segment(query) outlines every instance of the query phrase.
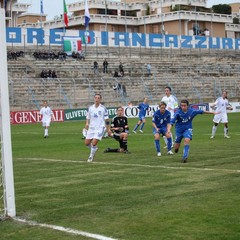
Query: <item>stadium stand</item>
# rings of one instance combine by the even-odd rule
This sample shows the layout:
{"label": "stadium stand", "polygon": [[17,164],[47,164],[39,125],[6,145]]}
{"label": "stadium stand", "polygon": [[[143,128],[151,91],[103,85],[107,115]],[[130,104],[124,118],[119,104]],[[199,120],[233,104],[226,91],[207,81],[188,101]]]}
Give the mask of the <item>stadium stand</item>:
{"label": "stadium stand", "polygon": [[[94,47],[89,47],[84,61],[76,61],[76,59],[69,57],[64,61],[59,60],[59,58],[52,58],[40,59],[33,56],[35,49],[28,49],[23,56],[21,56],[16,59],[8,59],[9,83],[9,90],[11,109],[34,109],[38,108],[43,99],[47,99],[49,103],[52,107],[72,108],[73,107],[86,107],[91,103],[95,92],[102,93],[104,102],[106,106],[127,105],[128,102],[137,103],[145,96],[149,98],[151,103],[156,104],[162,97],[163,91],[166,85],[171,86],[173,92],[179,99],[186,98],[195,103],[204,102],[211,102],[219,95],[222,89],[228,89],[230,98],[238,100],[240,84],[239,79],[240,73],[239,58],[240,54],[238,52],[229,50],[222,51],[218,50],[205,51],[196,49],[184,50],[162,49],[158,51],[153,49],[132,49],[124,48],[120,50],[116,48],[100,48],[96,51]],[[107,57],[109,65],[107,74],[103,73],[102,65],[99,63],[99,75],[95,75],[93,71],[93,63],[95,59],[100,63]],[[54,68],[58,78],[42,79],[39,74],[43,70],[47,71]],[[116,69],[118,69],[119,61],[124,64],[124,77],[113,78]],[[152,67],[151,71],[152,75],[148,77],[146,65],[149,61]],[[126,93],[122,89],[112,90],[117,83],[125,86]],[[55,49],[50,52],[60,52],[60,49]]]}

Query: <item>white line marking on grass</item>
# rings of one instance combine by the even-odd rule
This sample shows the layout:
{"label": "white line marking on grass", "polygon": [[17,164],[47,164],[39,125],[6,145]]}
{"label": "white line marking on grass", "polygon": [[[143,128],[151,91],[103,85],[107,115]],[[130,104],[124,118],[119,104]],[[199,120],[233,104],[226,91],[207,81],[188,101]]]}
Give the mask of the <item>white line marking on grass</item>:
{"label": "white line marking on grass", "polygon": [[88,163],[87,161],[83,161],[79,160],[80,161],[74,160],[69,160],[53,159],[35,158],[18,158],[16,159],[23,160],[27,160],[42,161],[57,162],[76,163],[96,164],[102,165],[106,165],[125,166],[138,167],[157,168],[169,169],[180,170],[188,170],[186,169],[201,171],[220,171],[234,173],[240,173],[240,170],[226,169],[221,169],[205,168],[187,167],[175,167],[158,165],[132,164],[128,164],[112,162],[94,162]]}
{"label": "white line marking on grass", "polygon": [[[42,135],[42,132],[13,132],[15,133],[11,133],[17,135],[25,134],[29,134],[30,136],[30,134],[35,135]],[[51,133],[51,135],[62,135],[67,133],[64,132],[56,132],[58,133],[54,132],[56,133]],[[68,133],[68,135],[82,135],[82,133],[78,132],[80,133],[75,132],[77,133]]]}
{"label": "white line marking on grass", "polygon": [[74,235],[79,235],[83,236],[88,237],[99,240],[117,240],[109,237],[108,237],[97,234],[94,234],[86,232],[73,229],[69,228],[67,228],[60,226],[46,224],[38,223],[33,221],[29,221],[24,219],[19,218],[15,218],[13,219],[19,222],[27,224],[33,226],[41,227],[46,228],[48,228],[60,231],[67,233],[76,234]]}

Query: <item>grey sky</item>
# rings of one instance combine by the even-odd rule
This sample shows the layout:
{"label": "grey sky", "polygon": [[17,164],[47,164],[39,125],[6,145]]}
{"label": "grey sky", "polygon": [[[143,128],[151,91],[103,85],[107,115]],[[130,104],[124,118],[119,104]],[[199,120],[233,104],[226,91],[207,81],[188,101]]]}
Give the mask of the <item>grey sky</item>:
{"label": "grey sky", "polygon": [[[63,0],[43,0],[43,5],[44,13],[48,15],[47,18],[49,20],[53,19],[54,16],[62,14],[63,10]],[[40,13],[40,0],[18,0],[18,2],[26,3],[30,3],[33,5],[30,7],[28,12],[33,13]],[[209,7],[213,5],[220,4],[229,3],[233,3],[240,2],[240,0],[208,0],[207,6]],[[66,2],[66,4],[77,2],[77,0],[65,0]]]}

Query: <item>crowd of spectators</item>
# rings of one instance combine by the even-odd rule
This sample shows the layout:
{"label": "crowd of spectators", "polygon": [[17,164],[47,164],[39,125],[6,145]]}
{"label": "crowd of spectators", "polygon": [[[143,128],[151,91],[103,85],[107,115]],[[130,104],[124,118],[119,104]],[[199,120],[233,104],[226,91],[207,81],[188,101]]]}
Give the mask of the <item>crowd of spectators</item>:
{"label": "crowd of spectators", "polygon": [[18,57],[24,57],[24,52],[22,51],[8,51],[7,54],[7,59],[10,60],[17,60]]}
{"label": "crowd of spectators", "polygon": [[43,78],[51,79],[52,78],[57,78],[57,74],[56,74],[55,70],[48,69],[50,70],[42,70],[41,74],[40,72],[40,77]]}
{"label": "crowd of spectators", "polygon": [[57,53],[53,51],[42,51],[38,50],[40,51],[35,51],[33,54],[34,58],[40,60],[52,60],[57,59],[62,60],[66,60],[67,54],[63,51],[58,51]]}
{"label": "crowd of spectators", "polygon": [[77,52],[73,51],[72,54],[72,58],[76,59],[77,60],[85,60],[85,55],[83,51],[80,52],[76,51]]}

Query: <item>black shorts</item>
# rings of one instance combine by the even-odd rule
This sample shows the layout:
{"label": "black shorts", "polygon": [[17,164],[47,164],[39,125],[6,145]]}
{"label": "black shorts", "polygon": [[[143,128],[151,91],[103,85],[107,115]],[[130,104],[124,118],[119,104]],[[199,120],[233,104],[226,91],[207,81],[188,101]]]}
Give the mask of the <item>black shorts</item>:
{"label": "black shorts", "polygon": [[113,136],[116,141],[120,141],[120,136],[114,134]]}

